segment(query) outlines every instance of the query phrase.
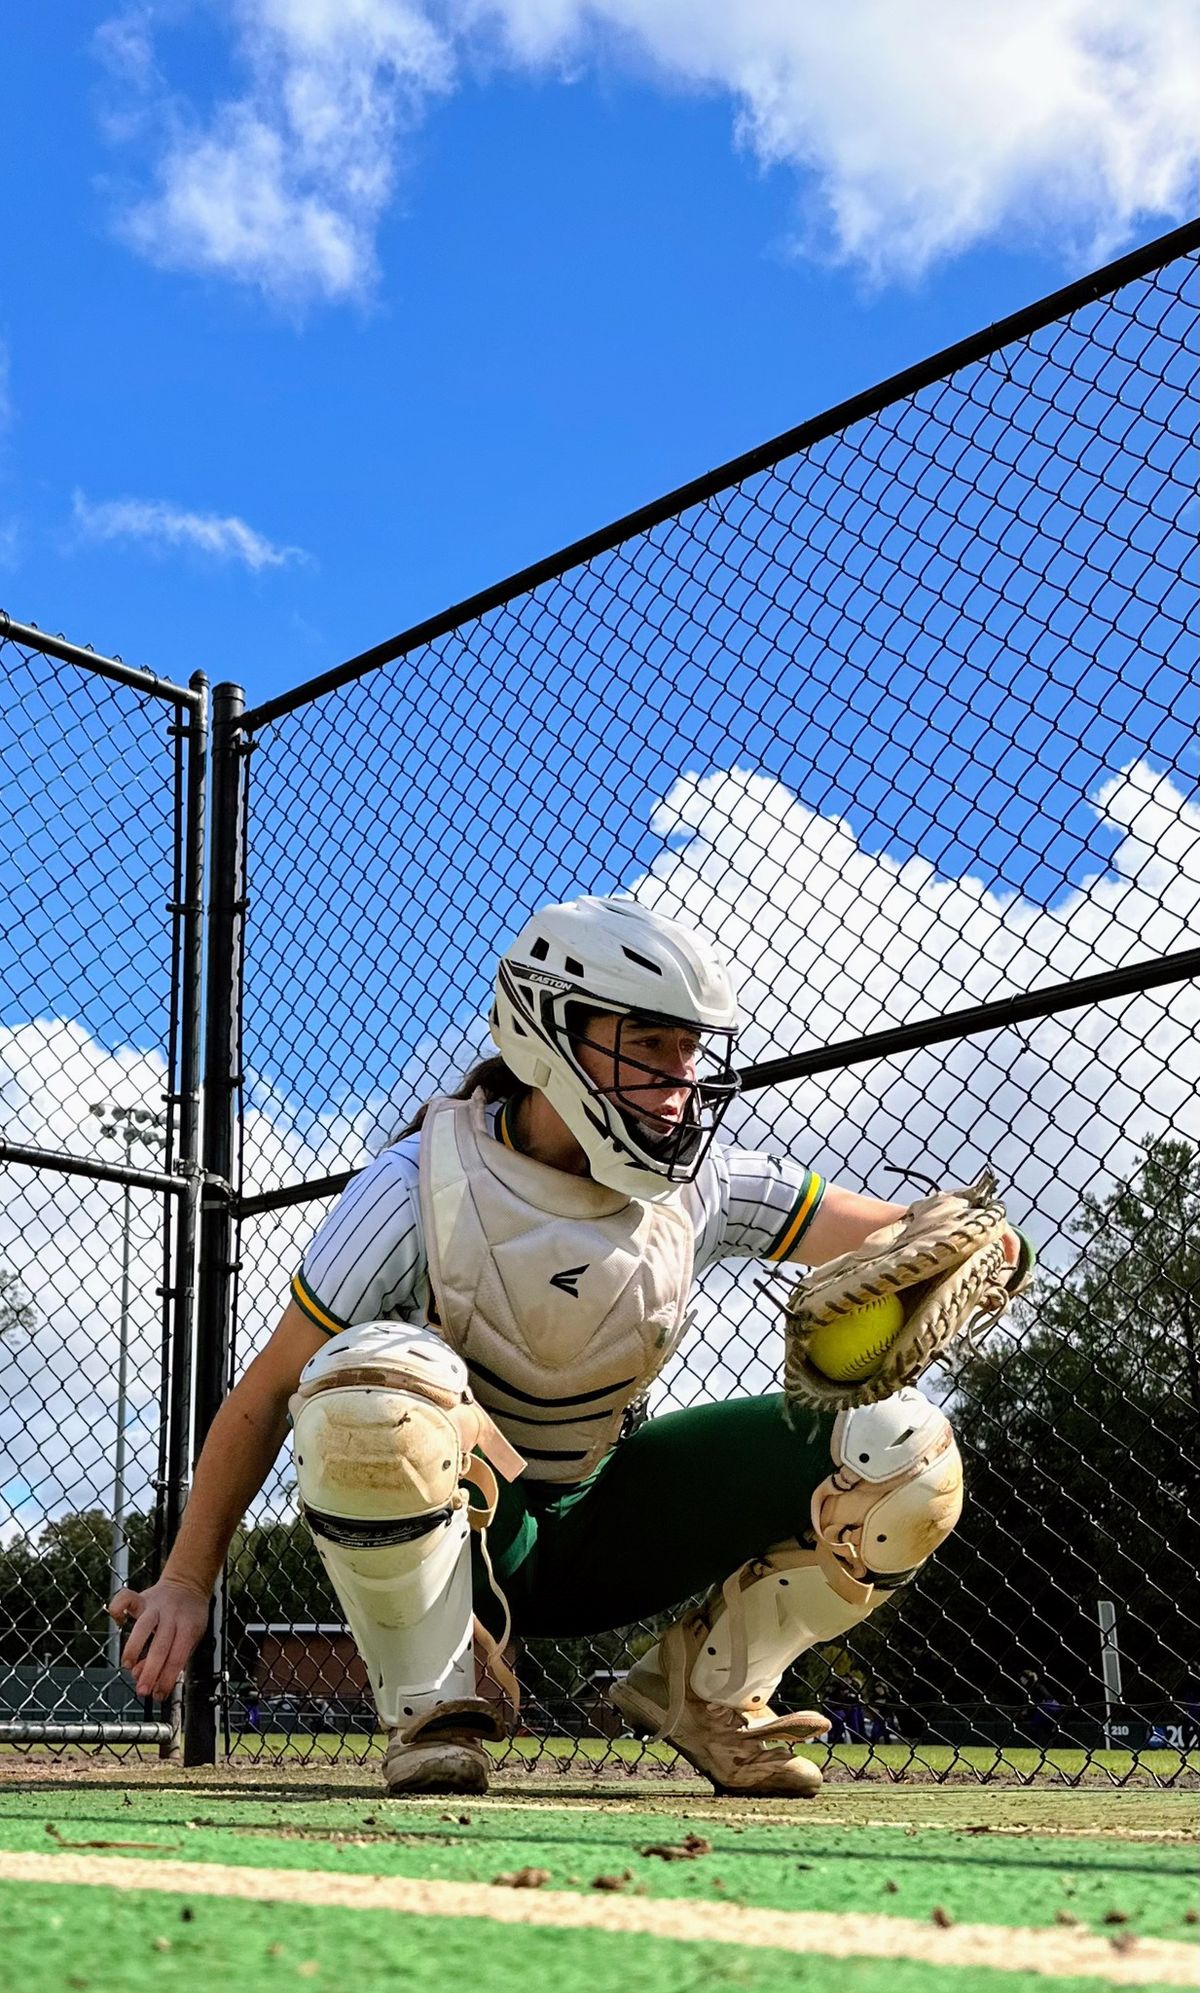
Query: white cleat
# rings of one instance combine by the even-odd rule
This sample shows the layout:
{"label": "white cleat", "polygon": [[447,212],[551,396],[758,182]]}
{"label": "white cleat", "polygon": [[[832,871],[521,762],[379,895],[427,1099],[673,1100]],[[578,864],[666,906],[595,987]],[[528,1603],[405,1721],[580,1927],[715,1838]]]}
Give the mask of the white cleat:
{"label": "white cleat", "polygon": [[421,1719],[389,1731],[383,1770],[384,1782],[389,1794],[486,1794],[490,1766],[484,1741],[501,1741],[507,1733],[495,1706],[476,1699],[464,1699],[440,1704]]}

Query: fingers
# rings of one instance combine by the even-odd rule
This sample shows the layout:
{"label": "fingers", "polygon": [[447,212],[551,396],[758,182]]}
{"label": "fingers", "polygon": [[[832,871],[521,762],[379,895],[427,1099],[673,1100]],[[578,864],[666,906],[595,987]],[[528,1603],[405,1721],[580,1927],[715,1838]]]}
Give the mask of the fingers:
{"label": "fingers", "polygon": [[155,1609],[148,1609],[139,1601],[136,1621],[125,1642],[121,1658],[122,1666],[132,1672],[151,1640],[158,1626],[160,1615]]}
{"label": "fingers", "polygon": [[[178,1622],[159,1614],[145,1613],[127,1643],[124,1659],[138,1695],[144,1698],[158,1699],[170,1693],[179,1672],[178,1666],[172,1674],[170,1667],[171,1658],[178,1636]],[[138,1640],[148,1620],[154,1621],[150,1631]]]}
{"label": "fingers", "polygon": [[175,1683],[175,1676],[167,1676],[167,1663],[171,1654],[173,1627],[170,1620],[164,1620],[158,1612],[144,1612],[126,1643],[122,1660],[134,1678],[134,1687],[141,1696],[168,1696]]}
{"label": "fingers", "polygon": [[142,1594],[128,1587],[123,1587],[112,1598],[107,1608],[108,1613],[119,1626],[130,1619],[136,1619],[142,1611]]}
{"label": "fingers", "polygon": [[136,1692],[143,1698],[160,1700],[171,1694],[204,1628],[207,1611],[197,1618],[181,1613],[148,1608],[142,1615],[127,1642],[122,1659],[133,1680]]}
{"label": "fingers", "polygon": [[183,1672],[199,1637],[199,1629],[183,1624],[176,1628],[168,1657],[157,1684],[150,1693],[159,1699],[169,1696]]}

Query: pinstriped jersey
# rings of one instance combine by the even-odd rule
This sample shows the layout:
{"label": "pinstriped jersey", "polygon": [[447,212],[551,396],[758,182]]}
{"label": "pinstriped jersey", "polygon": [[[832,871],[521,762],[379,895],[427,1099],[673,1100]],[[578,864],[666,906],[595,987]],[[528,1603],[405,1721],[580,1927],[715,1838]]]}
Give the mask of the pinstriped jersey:
{"label": "pinstriped jersey", "polygon": [[[426,1251],[418,1199],[419,1135],[413,1134],[380,1153],[351,1184],[315,1234],[292,1281],[292,1296],[311,1321],[329,1335],[362,1322],[391,1320],[425,1324],[429,1297]],[[744,1257],[778,1261],[793,1255],[823,1200],[825,1180],[791,1159],[712,1143],[696,1180],[680,1188],[681,1206],[694,1228],[696,1276],[720,1259]],[[506,1103],[493,1103],[486,1109],[488,1129],[496,1139],[514,1148]]]}

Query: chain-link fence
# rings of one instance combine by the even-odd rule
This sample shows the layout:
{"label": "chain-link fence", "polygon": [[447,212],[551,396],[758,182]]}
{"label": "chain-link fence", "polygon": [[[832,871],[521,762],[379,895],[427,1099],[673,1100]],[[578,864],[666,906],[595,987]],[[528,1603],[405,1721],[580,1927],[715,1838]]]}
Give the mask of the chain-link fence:
{"label": "chain-link fence", "polygon": [[[0,651],[10,682],[0,759],[14,808],[6,852],[0,1327],[12,1380],[0,1494],[0,1741],[174,1741],[176,1712],[141,1709],[118,1680],[102,1605],[114,1580],[155,1568],[182,1508],[189,1459],[229,1383],[272,1329],[309,1236],[351,1174],[482,1053],[494,956],[534,906],[584,892],[626,892],[719,938],[742,974],[744,1090],[724,1134],[885,1196],[993,1167],[1040,1252],[1039,1284],[979,1355],[929,1380],[951,1414],[968,1464],[965,1520],[914,1586],[850,1637],[801,1657],[780,1700],[827,1708],[840,1765],[866,1775],[1195,1777],[1200,1489],[1200,1127],[1195,1120],[1200,814],[1195,803],[1195,282],[1200,226],[1193,224],[280,700],[244,715],[236,687],[214,696],[207,855],[204,681],[186,690],[0,619]],[[281,1463],[236,1538],[217,1614],[191,1668],[186,1749],[199,1762],[217,1748],[357,1757],[375,1747],[373,1705]],[[655,1626],[522,1647],[526,1760],[669,1769],[669,1754],[623,1739],[605,1691]],[[727,1261],[703,1278],[693,1332],[654,1389],[651,1412],[773,1390],[781,1371],[780,1323],[755,1261]],[[198,1124],[201,982],[206,962],[203,1145]]]}
{"label": "chain-link fence", "polygon": [[93,1741],[174,1745],[178,1712],[142,1707],[117,1665],[117,1636],[104,1607],[120,1583],[141,1582],[161,1560],[182,1506],[186,1473],[195,1206],[206,695],[202,678],[185,689],[0,616],[0,659],[6,686],[0,740],[6,807],[0,841],[0,877],[6,904],[0,1025],[0,1329],[6,1380],[0,1489],[0,1739],[15,1743]]}
{"label": "chain-link fence", "polygon": [[[1040,1251],[1039,1284],[978,1357],[934,1379],[968,1459],[965,1522],[901,1603],[797,1664],[783,1699],[828,1708],[844,1763],[871,1770],[1132,1772],[1129,1745],[1164,1779],[1187,1775],[1182,1750],[1198,1744],[1200,1263],[1200,1133],[1195,1114],[1200,837],[1193,726],[1196,607],[1194,460],[1197,227],[1190,227],[764,448],[461,608],[246,716],[249,879],[242,1112],[235,1371],[270,1332],[307,1239],[343,1182],[483,1052],[494,956],[534,907],[583,892],[627,893],[720,939],[742,973],[744,1092],[725,1133],[886,1197],[922,1180],[967,1181],[989,1162]],[[373,1725],[365,1684],[297,1512],[284,1461],[234,1546],[226,1597],[227,1720],[247,1748],[361,1751]],[[723,1264],[702,1281],[697,1327],[654,1390],[653,1411],[774,1388],[781,1370],[778,1319],[747,1262]],[[513,1748],[632,1762],[603,1691],[654,1630],[646,1625],[587,1640],[528,1642],[519,1661],[534,1738]]]}

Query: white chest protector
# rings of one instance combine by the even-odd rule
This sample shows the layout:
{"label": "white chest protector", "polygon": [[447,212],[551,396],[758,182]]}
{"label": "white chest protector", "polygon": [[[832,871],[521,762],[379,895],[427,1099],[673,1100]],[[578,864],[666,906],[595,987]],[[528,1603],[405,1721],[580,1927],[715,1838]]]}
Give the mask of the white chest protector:
{"label": "white chest protector", "polygon": [[695,1232],[677,1196],[646,1205],[505,1148],[488,1132],[481,1092],[467,1102],[444,1099],[430,1104],[421,1135],[419,1190],[435,1324],[448,1343],[467,1363],[475,1396],[526,1460],[529,1479],[571,1483],[588,1474],[619,1436],[625,1409],[660,1370],[682,1338],[692,1281]]}

